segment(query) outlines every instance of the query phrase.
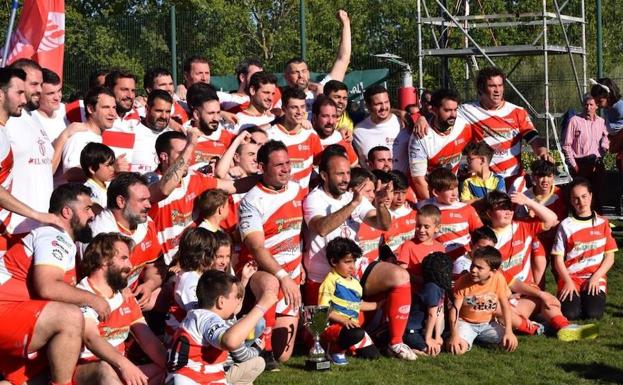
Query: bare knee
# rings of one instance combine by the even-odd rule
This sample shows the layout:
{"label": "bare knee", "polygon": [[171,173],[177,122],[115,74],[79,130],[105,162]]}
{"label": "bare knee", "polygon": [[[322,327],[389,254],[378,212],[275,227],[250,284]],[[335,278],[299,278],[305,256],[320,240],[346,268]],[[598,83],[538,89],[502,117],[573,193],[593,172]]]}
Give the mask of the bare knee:
{"label": "bare knee", "polygon": [[397,265],[393,265],[388,271],[387,278],[392,286],[400,286],[406,284],[410,282],[410,278],[407,270]]}
{"label": "bare knee", "polygon": [[277,294],[279,290],[280,285],[277,279],[274,275],[264,272],[256,272],[252,277],[250,282],[251,288],[254,294],[257,298],[263,293],[268,291]]}

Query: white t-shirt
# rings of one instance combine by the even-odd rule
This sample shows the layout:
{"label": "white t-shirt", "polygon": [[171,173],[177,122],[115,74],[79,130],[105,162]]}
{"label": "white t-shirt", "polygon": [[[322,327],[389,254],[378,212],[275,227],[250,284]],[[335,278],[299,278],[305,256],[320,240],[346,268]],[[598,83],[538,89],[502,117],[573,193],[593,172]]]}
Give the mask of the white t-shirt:
{"label": "white t-shirt", "polygon": [[[307,227],[304,233],[307,247],[304,252],[304,263],[306,270],[308,279],[318,283],[322,282],[331,269],[326,257],[325,249],[328,242],[333,239],[339,236],[355,240],[360,226],[366,216],[371,210],[375,210],[374,206],[365,198],[361,202],[353,212],[349,219],[324,237]],[[349,191],[341,195],[338,200],[330,196],[319,186],[310,192],[303,203],[304,219],[307,224],[315,217],[319,216],[324,217],[336,212],[351,202],[353,197],[353,193]]]}
{"label": "white t-shirt", "polygon": [[33,111],[32,115],[35,120],[41,125],[52,143],[55,140],[69,124],[69,122],[64,115],[66,115],[65,104],[61,102],[59,109],[54,112],[53,117],[49,117],[43,113],[38,110]]}
{"label": "white t-shirt", "polygon": [[[389,148],[392,153],[393,161],[393,169],[408,171],[408,144],[409,136],[407,135],[404,141],[397,139],[401,131],[401,126],[397,117],[393,113],[388,120],[379,124],[375,124],[369,116],[355,127],[353,135],[353,145],[359,157],[361,166],[367,169],[367,160],[369,151],[376,146],[383,146]],[[398,157],[404,157],[400,160]]]}
{"label": "white t-shirt", "polygon": [[142,174],[154,171],[157,167],[157,156],[155,148],[155,143],[158,136],[163,132],[168,131],[168,129],[166,129],[161,132],[156,132],[147,127],[143,123],[139,123],[134,129],[135,136],[135,140],[133,148],[131,170],[133,172],[138,172]]}
{"label": "white t-shirt", "polygon": [[188,272],[181,272],[177,274],[174,291],[174,299],[178,306],[187,312],[197,307],[198,300],[196,290],[201,274],[195,271]]}
{"label": "white t-shirt", "polygon": [[[49,199],[53,190],[53,181],[52,162],[54,151],[50,140],[45,131],[29,112],[23,110],[21,117],[12,117],[7,121],[6,132],[11,144],[14,159],[13,170],[13,176],[12,195],[35,210],[41,212],[47,212],[49,207]],[[14,213],[8,228],[8,232],[17,234],[28,233],[33,229],[40,226],[39,222],[23,217]]]}
{"label": "white t-shirt", "polygon": [[91,193],[90,197],[91,197],[93,203],[96,203],[105,209],[107,206],[107,188],[104,188],[99,184],[91,178],[90,178],[83,184],[91,189]]}
{"label": "white t-shirt", "polygon": [[70,168],[80,167],[80,155],[83,148],[90,142],[102,143],[102,136],[90,131],[86,131],[78,132],[71,136],[64,145],[62,157],[62,173],[65,174]]}
{"label": "white t-shirt", "polygon": [[275,117],[273,114],[269,113],[257,116],[250,115],[243,111],[236,113],[236,115],[238,122],[233,128],[232,133],[237,134],[241,131],[249,127],[254,126],[259,126],[269,124],[274,121]]}

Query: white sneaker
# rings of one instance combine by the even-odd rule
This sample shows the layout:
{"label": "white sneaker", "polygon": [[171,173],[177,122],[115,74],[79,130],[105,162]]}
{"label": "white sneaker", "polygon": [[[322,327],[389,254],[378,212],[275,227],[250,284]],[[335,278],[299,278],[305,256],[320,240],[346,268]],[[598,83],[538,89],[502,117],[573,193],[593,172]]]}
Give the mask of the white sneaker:
{"label": "white sneaker", "polygon": [[389,354],[395,357],[406,360],[413,361],[417,359],[416,353],[409,347],[403,343],[393,345],[389,345],[387,350]]}

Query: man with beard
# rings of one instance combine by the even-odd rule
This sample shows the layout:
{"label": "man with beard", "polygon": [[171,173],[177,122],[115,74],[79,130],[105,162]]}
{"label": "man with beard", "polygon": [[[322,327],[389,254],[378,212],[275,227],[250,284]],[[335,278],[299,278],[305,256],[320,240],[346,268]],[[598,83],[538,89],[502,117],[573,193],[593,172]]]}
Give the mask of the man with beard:
{"label": "man with beard", "polygon": [[[324,95],[320,95],[314,102],[312,109],[312,125],[319,137],[323,150],[329,145],[338,144],[345,148],[347,155],[352,167],[356,166],[358,162],[357,156],[350,142],[347,142],[336,128],[337,121],[339,116],[337,103],[332,99]],[[316,157],[313,164],[317,165],[320,161],[320,157]]]}
{"label": "man with beard", "polygon": [[[327,243],[338,236],[356,240],[360,226],[364,223],[378,230],[386,231],[390,229],[391,219],[389,208],[393,195],[393,187],[391,182],[383,186],[378,180],[375,190],[374,205],[364,195],[365,183],[355,187],[352,192],[348,190],[350,179],[350,166],[347,158],[339,151],[327,151],[322,157],[319,169],[323,184],[315,189],[308,195],[303,204],[304,217],[308,229],[305,234],[308,246],[303,255],[307,274],[306,293],[306,304],[317,303],[320,285],[331,269],[325,253]],[[385,313],[388,319],[390,339],[388,353],[401,359],[416,360],[415,353],[401,341],[407,322],[411,297],[411,292],[408,272],[399,266],[386,262],[374,261],[367,266],[357,266],[358,276],[364,289],[364,297],[367,301],[382,295],[386,298]],[[360,263],[367,260],[361,259]]]}
{"label": "man with beard", "polygon": [[201,88],[191,87],[188,94],[188,103],[192,113],[191,125],[198,128],[201,133],[194,150],[193,156],[191,160],[191,169],[197,170],[206,167],[202,172],[213,175],[215,169],[209,165],[214,158],[220,159],[231,144],[234,137],[232,133],[224,129],[220,123],[220,103],[218,98],[215,93],[202,90]]}
{"label": "man with beard", "polygon": [[[35,229],[0,258],[0,265],[4,267],[0,275],[0,355],[0,373],[13,384],[21,384],[37,375],[50,362],[52,384],[70,384],[80,351],[83,319],[77,306],[89,305],[101,319],[106,319],[110,313],[110,306],[104,298],[76,287],[76,271],[75,267],[76,241],[89,242],[92,235],[89,223],[93,218],[89,188],[79,184],[64,184],[54,190],[50,199],[49,210],[58,220],[59,226],[46,226]],[[43,356],[39,359],[29,360],[37,351]]]}
{"label": "man with beard", "polygon": [[440,89],[433,93],[431,100],[433,120],[431,129],[421,138],[412,133],[409,145],[409,160],[412,182],[418,201],[430,198],[426,176],[431,170],[440,166],[446,167],[457,173],[463,150],[471,140],[471,128],[462,120],[457,124],[457,112],[461,97],[455,91],[447,89]]}
{"label": "man with beard", "polygon": [[113,125],[113,129],[124,132],[133,132],[133,130],[140,122],[140,115],[134,104],[136,96],[136,76],[128,71],[122,70],[114,70],[106,75],[105,86],[109,88],[114,94],[116,105],[116,111],[118,116]]}
{"label": "man with beard", "polygon": [[163,132],[157,139],[155,146],[159,164],[157,169],[148,176],[152,204],[149,215],[154,220],[158,234],[158,239],[163,249],[165,263],[169,266],[178,247],[179,238],[185,229],[193,224],[194,199],[207,190],[217,188],[224,190],[231,194],[236,192],[235,182],[213,178],[193,170],[188,169],[200,132],[195,126],[187,129],[187,135],[174,131]]}
{"label": "man with beard", "polygon": [[284,74],[284,78],[288,86],[298,88],[304,91],[308,116],[308,120],[311,120],[312,105],[317,95],[322,94],[322,86],[330,80],[334,80],[343,81],[350,62],[351,50],[351,31],[350,20],[347,12],[343,10],[339,10],[336,16],[342,27],[341,32],[341,37],[336,60],[331,70],[319,84],[311,84],[309,80],[309,70],[307,65],[303,59],[299,58],[290,59],[286,64]]}
{"label": "man with beard", "polygon": [[[479,71],[476,80],[476,87],[478,94],[478,101],[471,103],[462,104],[458,109],[459,120],[464,120],[474,141],[484,141],[495,150],[491,164],[491,170],[505,178],[506,190],[509,194],[516,191],[523,192],[526,188],[525,172],[521,164],[522,139],[530,145],[535,155],[540,158],[553,161],[544,142],[533,125],[527,112],[523,108],[504,100],[504,84],[507,76],[500,69],[493,67],[485,67]],[[428,132],[428,126],[424,117],[420,117],[416,123],[415,132],[418,137],[423,137]]]}
{"label": "man with beard", "polygon": [[250,96],[250,103],[248,108],[236,114],[238,121],[235,127],[234,134],[236,134],[248,127],[253,126],[257,126],[265,130],[269,128],[275,118],[271,111],[273,107],[277,88],[277,80],[274,75],[263,71],[259,71],[252,75],[250,79],[248,91]]}
{"label": "man with beard", "polygon": [[[15,174],[14,170],[14,152],[9,139],[6,125],[8,120],[19,118],[23,113],[23,109],[26,103],[25,81],[27,76],[24,70],[15,68],[0,69],[0,191],[0,255],[6,251],[8,247],[17,240],[11,233],[7,231],[14,215],[24,217],[42,223],[61,224],[56,216],[36,210],[16,196],[13,191]],[[40,200],[41,195],[36,196]],[[28,144],[32,147],[32,143]]]}
{"label": "man with beard", "polygon": [[171,121],[171,107],[173,103],[173,99],[167,91],[158,89],[152,91],[148,94],[145,115],[134,129],[135,138],[132,153],[131,171],[138,172],[142,174],[154,171],[157,166],[157,155],[155,151],[155,142],[157,138],[162,132],[168,128]]}
{"label": "man with beard", "polygon": [[[133,245],[132,240],[118,233],[106,233],[97,235],[87,248],[81,262],[82,272],[85,276],[76,287],[102,297],[110,305],[111,313],[107,320],[98,319],[97,313],[91,307],[83,307],[84,323],[84,344],[76,370],[76,381],[77,385],[106,384],[162,384],[166,369],[166,352],[164,347],[147,325],[136,300],[131,297],[124,297],[122,290],[126,287],[133,268],[129,251]],[[124,356],[125,349],[124,343],[130,332],[152,363],[137,365]]]}
{"label": "man with beard", "polygon": [[[184,108],[176,99],[175,101],[174,85],[171,72],[166,69],[157,67],[147,71],[144,76],[144,88],[148,95],[152,93],[155,90],[164,90],[170,95],[173,101],[170,110],[170,116],[171,120],[169,122],[170,128],[178,131],[182,131],[182,125],[188,121],[189,117]],[[146,115],[146,111],[139,108],[139,112],[142,118]]]}
{"label": "man with beard", "polygon": [[408,167],[406,158],[407,154],[408,141],[403,141],[399,139],[399,135],[404,136],[405,130],[401,130],[401,123],[397,116],[391,112],[391,108],[389,94],[386,88],[381,85],[375,85],[368,88],[364,94],[364,99],[370,115],[356,126],[353,135],[353,146],[358,153],[360,165],[365,168],[367,166],[366,162],[369,151],[374,147],[379,146],[385,146],[391,149],[393,161],[393,165],[392,169],[396,169],[405,172]]}
{"label": "man with beard", "polygon": [[[303,219],[302,203],[305,195],[304,189],[291,178],[291,163],[286,145],[279,141],[270,140],[258,150],[258,159],[262,172],[262,179],[245,196],[240,203],[239,216],[239,227],[243,244],[236,270],[241,269],[246,262],[255,261],[260,269],[250,278],[249,285],[256,298],[261,298],[268,290],[278,296],[279,302],[265,312],[266,327],[264,332],[266,371],[278,370],[278,362],[286,362],[292,354],[297,330],[299,310],[301,303],[300,285],[303,279],[301,230]],[[302,99],[302,112],[306,108]]]}
{"label": "man with beard", "polygon": [[[53,189],[53,174],[60,161],[61,155],[61,147],[68,138],[68,133],[60,135],[57,147],[60,150],[56,153],[50,139],[43,128],[33,114],[39,107],[42,89],[42,68],[35,62],[28,59],[20,59],[12,64],[10,67],[23,70],[26,74],[25,88],[26,104],[23,109],[21,115],[11,117],[6,124],[6,133],[9,139],[13,156],[13,172],[12,194],[20,200],[37,211],[47,212],[49,202],[41,197],[49,197]],[[23,236],[40,225],[37,221],[18,215],[13,215],[7,229],[9,233]]]}
{"label": "man with beard", "polygon": [[162,279],[156,264],[162,252],[154,222],[147,216],[151,207],[149,190],[147,180],[137,173],[124,172],[118,174],[111,182],[107,191],[107,209],[98,214],[90,225],[94,235],[111,232],[119,233],[132,239],[134,245],[131,249],[130,262],[133,266],[128,279],[128,285],[137,299],[139,304],[143,310],[150,310],[153,306],[152,293],[156,294],[162,283]]}

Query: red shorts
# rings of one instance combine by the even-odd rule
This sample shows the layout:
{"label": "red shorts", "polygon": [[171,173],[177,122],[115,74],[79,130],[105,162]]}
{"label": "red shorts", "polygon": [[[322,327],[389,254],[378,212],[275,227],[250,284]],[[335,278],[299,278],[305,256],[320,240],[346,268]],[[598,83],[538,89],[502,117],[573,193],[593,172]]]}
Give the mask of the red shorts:
{"label": "red shorts", "polygon": [[303,301],[304,305],[318,305],[319,290],[322,283],[315,282],[307,279],[304,286],[304,294]]}
{"label": "red shorts", "polygon": [[32,300],[34,301],[8,302],[0,302],[0,346],[0,355],[2,358],[0,361],[0,372],[4,375],[6,379],[13,383],[20,384],[39,373],[46,364],[45,354],[39,356],[33,360],[29,359],[28,350],[32,336],[38,317],[48,301]]}

